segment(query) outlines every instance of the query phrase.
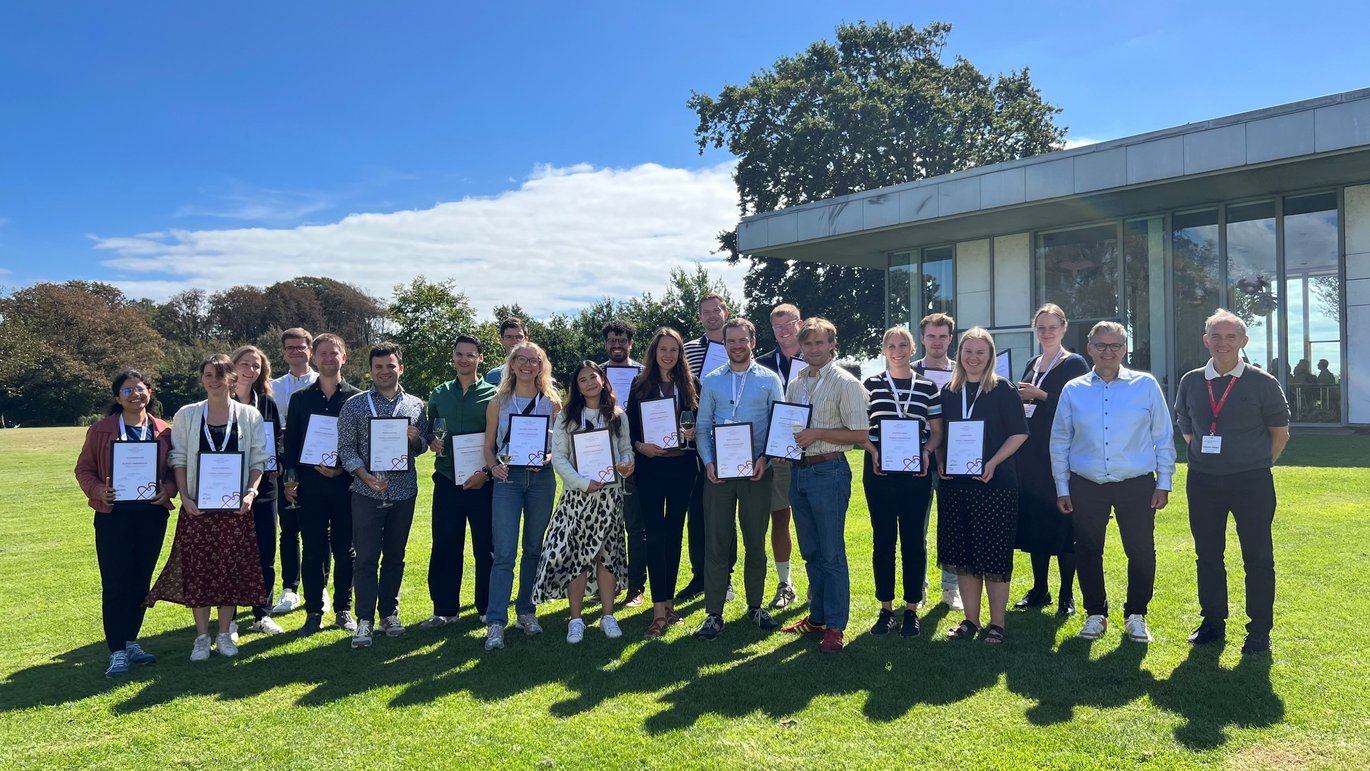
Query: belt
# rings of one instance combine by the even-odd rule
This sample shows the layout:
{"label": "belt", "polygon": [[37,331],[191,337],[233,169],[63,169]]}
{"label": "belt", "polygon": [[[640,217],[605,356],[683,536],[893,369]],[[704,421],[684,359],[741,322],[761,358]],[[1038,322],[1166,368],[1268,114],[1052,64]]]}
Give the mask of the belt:
{"label": "belt", "polygon": [[797,466],[804,467],[816,465],[843,458],[845,454],[838,452],[832,452],[819,454],[803,456],[801,459],[794,462]]}

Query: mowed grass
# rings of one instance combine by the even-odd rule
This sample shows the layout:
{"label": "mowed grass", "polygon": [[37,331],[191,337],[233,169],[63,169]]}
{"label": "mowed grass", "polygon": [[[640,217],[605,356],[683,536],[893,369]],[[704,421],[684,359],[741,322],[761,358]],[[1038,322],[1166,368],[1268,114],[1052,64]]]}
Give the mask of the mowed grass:
{"label": "mowed grass", "polygon": [[[954,621],[943,607],[930,611],[920,639],[874,638],[869,525],[858,479],[847,528],[854,600],[850,645],[842,655],[820,655],[815,640],[763,635],[741,620],[742,602],[729,604],[724,636],[709,645],[676,630],[661,642],[640,639],[651,613],[645,608],[620,613],[627,636],[610,642],[593,625],[581,646],[565,644],[565,603],[542,608],[547,632],[537,639],[511,633],[507,650],[486,655],[474,615],[442,631],[379,639],[371,650],[352,652],[338,630],[299,640],[300,612],[280,619],[290,634],[275,639],[244,634],[240,657],[190,664],[190,612],[161,603],[148,616],[143,642],[161,661],[114,683],[106,680],[91,516],[70,473],[82,439],[81,429],[0,430],[0,619],[0,767],[350,767],[360,763],[418,767],[481,766],[600,768],[837,768],[934,762],[969,768],[1363,768],[1370,749],[1369,593],[1365,587],[1370,568],[1370,439],[1351,436],[1297,436],[1276,475],[1280,504],[1275,526],[1279,588],[1273,657],[1240,657],[1242,572],[1234,533],[1229,538],[1229,577],[1235,602],[1228,646],[1193,649],[1183,639],[1197,618],[1193,556],[1182,491],[1158,517],[1158,587],[1149,618],[1158,640],[1149,646],[1120,641],[1118,618],[1106,639],[1089,646],[1075,639],[1079,617],[1060,624],[1048,613],[1010,613],[1007,646],[946,641],[943,633]],[[423,457],[419,512],[410,543],[401,614],[412,625],[429,614],[426,579],[430,539],[428,473],[432,457]],[[1107,557],[1111,597],[1121,606],[1125,563],[1114,532]],[[1012,597],[1019,597],[1031,579],[1021,554]],[[686,632],[703,619],[701,606],[691,603]],[[796,552],[795,567],[803,596],[802,564]]]}

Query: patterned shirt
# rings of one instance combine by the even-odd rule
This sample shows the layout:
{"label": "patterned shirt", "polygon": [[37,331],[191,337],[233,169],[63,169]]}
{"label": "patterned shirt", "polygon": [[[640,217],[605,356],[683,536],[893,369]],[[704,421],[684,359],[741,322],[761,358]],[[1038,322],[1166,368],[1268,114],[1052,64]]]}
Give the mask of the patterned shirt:
{"label": "patterned shirt", "polygon": [[394,398],[387,401],[373,386],[370,390],[356,394],[344,404],[339,414],[338,425],[339,458],[342,468],[350,473],[366,467],[370,452],[370,420],[374,403],[375,417],[405,417],[419,430],[420,440],[408,442],[411,455],[410,470],[403,472],[390,472],[387,476],[389,487],[387,493],[375,492],[358,476],[349,489],[354,493],[375,499],[405,500],[417,496],[417,479],[413,459],[427,449],[422,437],[431,436],[424,401],[399,389]]}

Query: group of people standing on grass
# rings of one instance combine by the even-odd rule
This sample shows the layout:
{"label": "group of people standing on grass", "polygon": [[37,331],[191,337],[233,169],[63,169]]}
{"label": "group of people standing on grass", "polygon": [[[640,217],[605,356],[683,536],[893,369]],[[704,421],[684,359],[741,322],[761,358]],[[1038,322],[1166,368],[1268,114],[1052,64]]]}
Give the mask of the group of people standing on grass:
{"label": "group of people standing on grass", "polygon": [[[943,602],[964,614],[947,636],[1003,644],[1015,548],[1031,554],[1033,586],[1014,609],[1049,606],[1051,558],[1058,564],[1057,614],[1072,616],[1077,577],[1086,614],[1080,637],[1098,640],[1109,624],[1102,554],[1108,521],[1115,518],[1128,562],[1123,636],[1150,642],[1146,617],[1155,579],[1154,515],[1168,503],[1175,466],[1172,414],[1154,377],[1125,367],[1128,333],[1119,323],[1099,322],[1087,335],[1091,363],[1064,348],[1067,313],[1046,303],[1030,319],[1041,350],[1016,384],[997,375],[995,340],[984,328],[957,331],[952,316],[933,312],[913,330],[893,326],[883,336],[884,369],[863,381],[836,362],[838,335],[833,323],[782,303],[769,314],[778,348],[756,357],[756,329],[711,293],[698,302],[704,335],[688,341],[670,327],[655,331],[638,362],[632,358],[635,329],[619,319],[603,326],[606,361],[579,363],[559,392],[546,355],[516,318],[501,324],[502,363],[481,375],[486,351],[476,337],[460,335],[453,344],[454,379],[435,388],[427,403],[404,391],[402,350],[389,342],[368,351],[369,390],[362,391],[341,379],[347,345],[336,335],[288,329],[281,338],[290,373],[273,381],[265,352],[251,346],[206,358],[198,372],[207,399],[180,409],[170,426],[149,413],[153,383],[131,369],[114,376],[111,415],[90,427],[75,473],[94,511],[110,677],[155,659],[136,642],[146,608],[161,599],[192,607],[196,628],[191,660],[237,654],[237,607],[251,607],[255,633],[281,634],[274,616],[304,607],[301,636],[320,632],[331,602],[334,626],[350,632],[353,649],[406,633],[398,603],[418,487],[412,457],[433,450],[432,548],[427,579],[433,613],[417,626],[430,631],[458,621],[467,529],[474,554],[474,605],[488,650],[504,648],[510,624],[530,636],[540,634],[537,605],[564,597],[569,603],[568,643],[584,639],[586,596],[598,597],[600,630],[610,639],[623,635],[614,610],[651,603],[644,638],[660,638],[685,621],[677,605],[703,596],[704,618],[692,635],[709,641],[723,634],[741,537],[743,620],[763,630],[815,636],[824,652],[842,651],[851,617],[845,530],[853,479],[845,453],[863,449],[862,484],[870,516],[876,609],[872,635],[918,636],[927,590],[928,532],[934,495],[939,509],[936,543]],[[1210,362],[1180,379],[1173,415],[1188,445],[1188,494],[1203,620],[1189,640],[1200,644],[1224,639],[1227,602],[1223,554],[1227,516],[1235,517],[1246,570],[1247,654],[1269,650],[1274,594],[1272,521],[1276,502],[1270,470],[1288,440],[1289,408],[1275,378],[1241,361],[1246,325],[1221,308],[1205,324]],[[159,484],[144,500],[118,500],[110,479],[113,442],[156,442]],[[197,465],[207,453],[241,453],[243,492],[228,508],[197,499]],[[407,420],[408,462],[392,469],[371,469],[370,423],[379,417]],[[510,430],[515,416],[545,416],[547,456],[512,463]],[[576,436],[588,431],[607,431],[613,473],[589,474],[576,463]],[[801,602],[790,574],[792,522],[807,575],[807,614],[784,627],[770,614]],[[785,453],[767,452],[768,427],[779,406],[806,410]],[[899,471],[880,462],[886,429],[917,435],[917,454]],[[672,401],[679,434],[665,439],[644,432],[644,405]],[[312,420],[336,426],[336,452],[301,462]],[[174,497],[182,501],[170,556],[154,584],[152,578]],[[750,425],[749,461],[727,469],[740,451],[721,432]],[[483,465],[458,479],[454,448],[478,448]],[[948,468],[948,458],[968,446],[980,448],[966,468]],[[691,579],[678,586],[687,521]],[[281,556],[281,599],[272,598],[278,542]],[[769,543],[777,590],[766,602]],[[895,609],[896,572],[902,579],[902,608]],[[210,610],[216,608],[217,638],[210,638]]]}

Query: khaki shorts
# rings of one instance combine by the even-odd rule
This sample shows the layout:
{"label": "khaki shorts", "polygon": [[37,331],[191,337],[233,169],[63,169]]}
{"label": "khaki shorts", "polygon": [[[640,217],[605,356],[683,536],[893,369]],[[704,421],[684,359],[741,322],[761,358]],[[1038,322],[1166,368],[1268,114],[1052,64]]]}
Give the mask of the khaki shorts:
{"label": "khaki shorts", "polygon": [[775,511],[791,507],[789,494],[792,470],[792,466],[788,464],[774,464],[770,465],[773,471],[771,482],[771,501],[770,510]]}

